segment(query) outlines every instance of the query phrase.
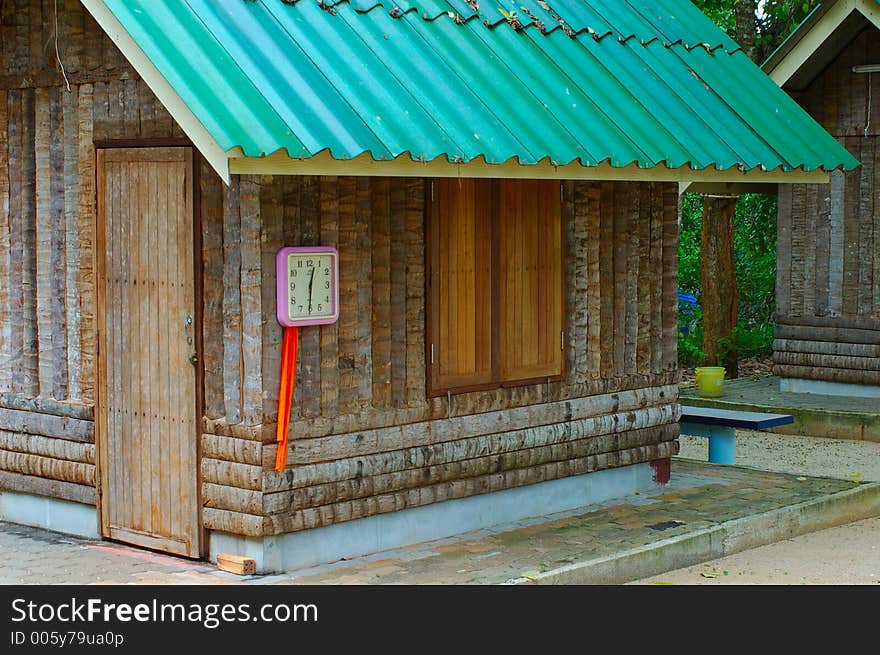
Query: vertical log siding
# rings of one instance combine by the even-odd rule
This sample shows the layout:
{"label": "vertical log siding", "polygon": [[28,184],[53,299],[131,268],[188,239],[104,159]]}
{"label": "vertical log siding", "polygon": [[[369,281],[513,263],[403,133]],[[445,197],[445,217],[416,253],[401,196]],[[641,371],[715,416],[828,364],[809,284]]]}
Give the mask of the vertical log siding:
{"label": "vertical log siding", "polygon": [[795,96],[801,105],[862,163],[861,167],[846,173],[835,170],[829,185],[780,185],[778,220],[777,331],[774,349],[774,373],[781,376],[850,383],[879,384],[880,357],[862,347],[867,342],[880,337],[880,164],[880,103],[868,103],[868,97],[880,98],[880,76],[852,73],[852,66],[880,61],[880,40],[875,27],[866,27],[809,87]]}

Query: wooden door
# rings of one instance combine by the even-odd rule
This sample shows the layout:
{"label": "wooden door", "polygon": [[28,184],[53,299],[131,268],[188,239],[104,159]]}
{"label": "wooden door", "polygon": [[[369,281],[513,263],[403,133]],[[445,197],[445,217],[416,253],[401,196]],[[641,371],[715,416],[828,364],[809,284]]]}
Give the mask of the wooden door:
{"label": "wooden door", "polygon": [[123,148],[98,150],[97,288],[98,292],[98,395],[96,412],[102,535],[108,538],[190,557],[199,557],[201,546],[198,475],[197,372],[190,358],[197,350],[198,323],[195,308],[194,258],[193,161],[190,148]]}

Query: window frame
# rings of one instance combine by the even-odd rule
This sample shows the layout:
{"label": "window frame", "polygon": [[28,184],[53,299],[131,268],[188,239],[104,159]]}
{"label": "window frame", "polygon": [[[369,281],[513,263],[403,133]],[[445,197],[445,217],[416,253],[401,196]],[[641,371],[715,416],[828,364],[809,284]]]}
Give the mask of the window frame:
{"label": "window frame", "polygon": [[440,292],[432,288],[436,239],[435,232],[439,224],[439,194],[435,192],[435,184],[439,178],[425,178],[424,240],[425,244],[425,350],[426,392],[428,399],[456,394],[512,388],[563,381],[566,375],[567,319],[567,292],[568,277],[566,265],[567,250],[566,215],[562,180],[546,180],[559,184],[559,265],[561,286],[560,293],[560,357],[559,372],[552,375],[508,380],[500,380],[500,283],[501,272],[500,251],[500,189],[502,181],[517,181],[503,178],[488,178],[491,185],[490,249],[491,329],[491,382],[446,386],[435,383],[435,366],[432,362],[432,347],[439,339],[439,324],[434,315],[435,294]]}

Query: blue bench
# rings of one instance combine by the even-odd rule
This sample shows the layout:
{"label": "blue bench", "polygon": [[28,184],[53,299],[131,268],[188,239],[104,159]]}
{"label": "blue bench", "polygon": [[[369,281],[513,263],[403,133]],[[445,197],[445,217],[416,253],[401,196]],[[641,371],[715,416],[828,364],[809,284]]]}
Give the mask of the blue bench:
{"label": "blue bench", "polygon": [[691,406],[682,406],[682,415],[680,421],[680,430],[682,434],[709,438],[709,462],[723,464],[735,464],[735,428],[761,430],[793,423],[794,419],[791,415],[741,411]]}

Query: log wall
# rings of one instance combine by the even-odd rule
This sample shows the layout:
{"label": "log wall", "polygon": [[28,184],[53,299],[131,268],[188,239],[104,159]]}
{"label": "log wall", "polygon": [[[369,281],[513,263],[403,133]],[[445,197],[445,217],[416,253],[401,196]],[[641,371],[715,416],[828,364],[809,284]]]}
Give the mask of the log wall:
{"label": "log wall", "polygon": [[832,64],[804,91],[796,95],[797,101],[863,164],[851,172],[834,171],[830,185],[780,185],[778,222],[777,331],[774,346],[774,373],[781,376],[850,383],[880,384],[878,353],[864,346],[880,342],[880,139],[880,103],[868,99],[880,97],[880,75],[853,74],[852,66],[880,62],[880,34],[872,25],[860,33]]}
{"label": "log wall", "polygon": [[[425,388],[425,181],[417,179],[240,176],[227,188],[203,162],[198,175],[202,232],[204,400],[200,462],[205,528],[255,536],[309,528],[372,514],[670,456],[677,451],[677,188],[674,184],[563,183],[563,206],[567,245],[565,374],[563,381],[428,399]],[[94,257],[95,141],[182,139],[179,128],[76,0],[58,0],[59,47],[70,91],[55,61],[53,1],[4,0],[0,5],[2,65],[0,69],[0,487],[94,503],[95,302]],[[275,252],[284,245],[337,245],[341,256],[341,317],[336,325],[301,329],[297,382],[291,415],[289,469],[274,473],[281,330],[275,319]]]}
{"label": "log wall", "polygon": [[[259,185],[264,268],[281,244],[334,245],[340,249],[341,315],[334,326],[301,329],[298,372],[291,415],[289,466],[283,473],[275,473],[274,423],[276,416],[281,331],[274,319],[274,277],[264,275],[263,372],[263,530],[268,534],[304,529],[397,509],[667,456],[676,449],[677,203],[676,186],[656,184],[568,182],[563,184],[563,217],[566,233],[566,360],[563,381],[428,399],[425,388],[425,308],[424,287],[425,181],[420,179],[243,177],[239,184]],[[223,473],[255,491],[255,464]],[[232,514],[217,516],[227,526]],[[222,347],[217,333],[212,351]]]}
{"label": "log wall", "polygon": [[56,61],[55,0],[3,0],[0,4],[0,284],[0,487],[95,504],[94,414],[96,353],[94,256],[95,192],[95,142],[119,139],[150,140],[184,138],[183,133],[107,37],[76,0],[57,0],[57,46],[65,74]]}

